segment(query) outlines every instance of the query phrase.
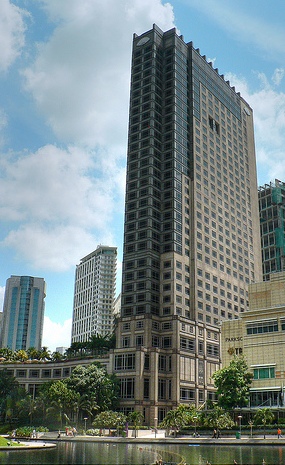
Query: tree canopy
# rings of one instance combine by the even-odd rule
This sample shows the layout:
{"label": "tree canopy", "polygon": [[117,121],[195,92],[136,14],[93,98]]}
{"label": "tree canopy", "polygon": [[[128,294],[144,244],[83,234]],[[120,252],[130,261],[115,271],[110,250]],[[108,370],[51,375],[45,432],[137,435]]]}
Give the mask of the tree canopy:
{"label": "tree canopy", "polygon": [[229,413],[225,412],[221,407],[217,406],[216,406],[211,410],[206,412],[204,416],[203,422],[205,426],[217,429],[226,429],[230,428],[234,426],[234,423],[229,414]]}
{"label": "tree canopy", "polygon": [[218,399],[218,405],[226,409],[232,409],[238,407],[243,407],[248,404],[249,394],[249,390],[253,377],[252,373],[248,371],[248,367],[244,358],[236,356],[227,367],[221,369],[215,372],[212,377],[214,381],[214,384],[217,389]]}
{"label": "tree canopy", "polygon": [[168,429],[173,429],[176,436],[177,431],[189,424],[199,421],[199,415],[196,408],[191,405],[191,406],[180,404],[177,408],[172,410],[168,411],[164,419],[160,424],[160,427]]}
{"label": "tree canopy", "polygon": [[87,366],[80,365],[74,368],[70,377],[66,379],[68,387],[79,393],[81,396],[86,395],[93,405],[93,410],[99,412],[116,408],[118,404],[118,379],[113,375],[108,375],[105,369],[98,364],[94,363]]}
{"label": "tree canopy", "polygon": [[119,429],[124,427],[127,419],[125,415],[124,414],[120,412],[109,411],[106,411],[99,413],[95,418],[92,424],[96,427],[99,428],[107,428],[109,429],[114,428]]}

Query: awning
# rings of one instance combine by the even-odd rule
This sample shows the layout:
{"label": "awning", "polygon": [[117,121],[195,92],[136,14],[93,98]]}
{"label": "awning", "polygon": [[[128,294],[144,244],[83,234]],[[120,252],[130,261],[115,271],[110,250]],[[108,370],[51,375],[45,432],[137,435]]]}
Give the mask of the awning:
{"label": "awning", "polygon": [[270,387],[272,386],[269,387],[252,388],[248,389],[252,392],[265,391],[281,391],[283,387],[279,386]]}

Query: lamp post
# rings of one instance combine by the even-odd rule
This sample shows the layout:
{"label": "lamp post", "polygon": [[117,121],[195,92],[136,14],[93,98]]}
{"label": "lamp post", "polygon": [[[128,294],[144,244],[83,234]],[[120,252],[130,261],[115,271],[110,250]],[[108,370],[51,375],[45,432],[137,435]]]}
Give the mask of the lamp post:
{"label": "lamp post", "polygon": [[194,437],[196,437],[197,433],[196,435],[197,431],[197,418],[195,415],[194,420]]}
{"label": "lamp post", "polygon": [[84,417],[85,427],[84,433],[86,436],[86,423],[88,419],[87,417]]}
{"label": "lamp post", "polygon": [[155,438],[156,440],[157,432],[157,425],[158,419],[156,416],[154,419],[154,426]]}
{"label": "lamp post", "polygon": [[238,417],[239,421],[239,425],[240,437],[241,439],[241,427],[242,415],[239,415]]}
{"label": "lamp post", "polygon": [[250,419],[249,423],[250,427],[250,433],[252,439],[253,433],[253,423]]}

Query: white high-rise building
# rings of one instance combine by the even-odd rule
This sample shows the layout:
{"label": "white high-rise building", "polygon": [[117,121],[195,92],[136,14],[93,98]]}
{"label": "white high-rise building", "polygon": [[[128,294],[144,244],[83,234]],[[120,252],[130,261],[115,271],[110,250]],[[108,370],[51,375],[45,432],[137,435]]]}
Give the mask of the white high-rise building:
{"label": "white high-rise building", "polygon": [[74,296],[73,313],[71,342],[82,342],[87,341],[93,335],[106,335],[112,333],[114,321],[113,311],[115,295],[116,281],[117,251],[117,247],[102,246],[100,245],[91,253],[81,259],[80,264],[76,266]]}

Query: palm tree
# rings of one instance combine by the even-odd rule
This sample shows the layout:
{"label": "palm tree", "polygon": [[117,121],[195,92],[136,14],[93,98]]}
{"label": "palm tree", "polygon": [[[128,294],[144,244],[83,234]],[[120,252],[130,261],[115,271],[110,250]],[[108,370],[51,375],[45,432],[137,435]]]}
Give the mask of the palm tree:
{"label": "palm tree", "polygon": [[218,430],[227,428],[226,429],[230,428],[234,426],[234,423],[230,416],[228,412],[227,412],[219,406],[215,405],[213,409],[205,413],[204,424],[209,427],[211,427]]}
{"label": "palm tree", "polygon": [[77,398],[73,401],[72,405],[72,409],[75,413],[75,420],[76,426],[78,426],[79,416],[80,412],[85,412],[83,413],[87,414],[92,417],[95,407],[91,399],[90,400],[87,394],[83,394],[83,395],[78,394]]}
{"label": "palm tree", "polygon": [[106,351],[110,349],[115,347],[115,335],[106,335],[95,334],[91,335],[87,344],[87,347],[91,352],[93,354],[99,351]]}
{"label": "palm tree", "polygon": [[257,426],[258,425],[262,424],[264,428],[264,440],[266,436],[265,431],[266,425],[271,423],[273,421],[274,417],[274,415],[270,408],[261,408],[257,410],[254,416],[254,422]]}
{"label": "palm tree", "polygon": [[14,353],[15,360],[23,362],[29,359],[28,355],[26,351],[22,349],[21,349],[19,350],[18,351]]}
{"label": "palm tree", "polygon": [[38,351],[35,347],[31,347],[27,349],[27,353],[30,360],[34,360],[35,359],[39,360],[39,353],[40,355],[39,349]]}
{"label": "palm tree", "polygon": [[51,356],[51,360],[54,361],[58,361],[63,360],[64,357],[63,356],[60,352],[56,351],[52,353]]}
{"label": "palm tree", "polygon": [[66,351],[66,356],[69,357],[75,357],[79,355],[82,356],[82,354],[86,352],[86,347],[87,343],[86,342],[82,342],[76,341],[78,342],[73,342],[70,347]]}
{"label": "palm tree", "polygon": [[135,430],[135,439],[137,436],[137,427],[141,425],[144,420],[143,414],[140,412],[135,410],[135,411],[130,412],[128,415],[128,421],[129,421],[134,424]]}
{"label": "palm tree", "polygon": [[18,402],[19,416],[25,416],[25,418],[26,418],[28,414],[30,426],[34,421],[34,414],[36,413],[37,409],[37,403],[35,399],[33,399],[31,395],[27,395]]}
{"label": "palm tree", "polygon": [[10,349],[6,347],[5,348],[1,348],[0,351],[0,357],[4,358],[8,361],[12,360],[13,356],[13,351]]}
{"label": "palm tree", "polygon": [[185,410],[177,408],[172,410],[168,411],[164,419],[160,424],[160,427],[165,428],[169,431],[169,430],[173,429],[175,437],[177,436],[177,431],[188,422],[188,419],[186,415]]}
{"label": "palm tree", "polygon": [[48,360],[52,359],[51,358],[51,354],[49,350],[48,351],[48,347],[44,346],[43,346],[39,354],[39,359],[43,361]]}

